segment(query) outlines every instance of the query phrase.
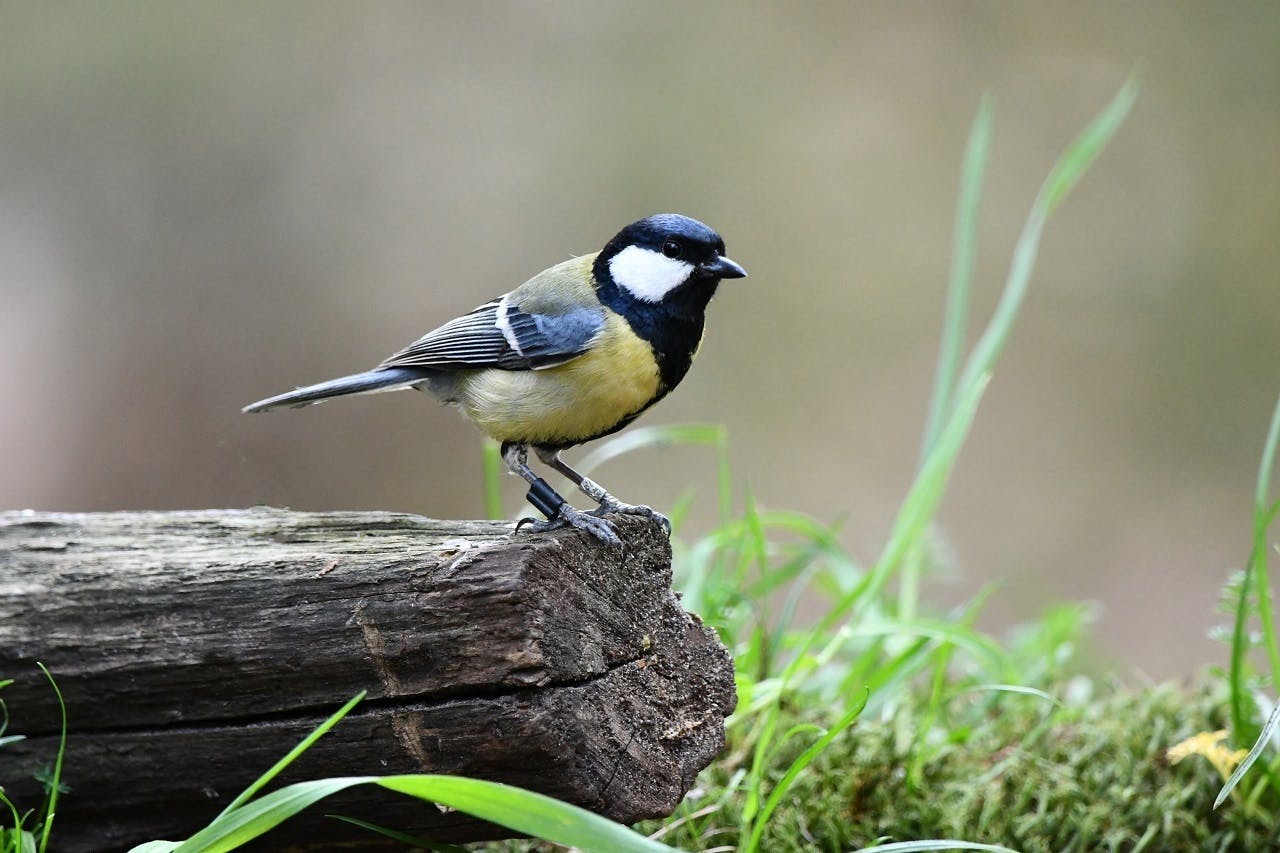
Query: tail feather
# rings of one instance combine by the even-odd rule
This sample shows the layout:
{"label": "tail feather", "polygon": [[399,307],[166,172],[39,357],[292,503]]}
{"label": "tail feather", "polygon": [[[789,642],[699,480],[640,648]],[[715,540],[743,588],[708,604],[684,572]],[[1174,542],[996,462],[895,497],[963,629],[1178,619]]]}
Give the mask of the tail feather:
{"label": "tail feather", "polygon": [[422,369],[400,368],[386,368],[356,374],[301,388],[256,402],[241,409],[246,413],[264,412],[283,407],[299,408],[321,402],[332,397],[398,390],[411,387],[428,379],[430,373]]}

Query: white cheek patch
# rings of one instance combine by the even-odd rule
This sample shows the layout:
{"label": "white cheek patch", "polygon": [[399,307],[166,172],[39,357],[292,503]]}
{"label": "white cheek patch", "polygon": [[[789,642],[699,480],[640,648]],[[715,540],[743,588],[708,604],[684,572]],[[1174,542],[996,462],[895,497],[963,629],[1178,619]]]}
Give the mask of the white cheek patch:
{"label": "white cheek patch", "polygon": [[669,258],[658,252],[634,246],[628,246],[610,260],[609,265],[614,282],[638,299],[648,302],[660,302],[671,290],[687,282],[694,269],[693,265],[681,260]]}

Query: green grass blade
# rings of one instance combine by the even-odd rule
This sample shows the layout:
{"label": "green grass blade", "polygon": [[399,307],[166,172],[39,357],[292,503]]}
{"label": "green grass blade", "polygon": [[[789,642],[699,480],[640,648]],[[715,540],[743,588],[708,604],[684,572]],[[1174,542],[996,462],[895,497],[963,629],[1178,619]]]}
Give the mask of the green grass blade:
{"label": "green grass blade", "polygon": [[1280,441],[1280,399],[1278,399],[1273,411],[1262,453],[1255,488],[1255,508],[1265,508],[1268,502],[1268,498],[1277,445]]}
{"label": "green grass blade", "polygon": [[1065,707],[1059,699],[1046,691],[1024,685],[1008,684],[978,684],[961,691],[966,693],[975,692],[987,692],[1010,693],[1031,696],[1041,699],[1057,707]]}
{"label": "green grass blade", "polygon": [[486,437],[482,445],[482,487],[486,518],[493,520],[505,519],[501,491],[502,476],[505,468],[501,455],[499,443]]}
{"label": "green grass blade", "polygon": [[276,790],[231,811],[225,812],[203,829],[174,849],[176,853],[226,853],[256,838],[325,797],[354,786],[377,781],[377,777],[341,777],[292,784]]}
{"label": "green grass blade", "polygon": [[[1249,644],[1249,606],[1251,599],[1256,602],[1273,671],[1273,684],[1280,684],[1280,674],[1276,657],[1278,652],[1269,598],[1269,585],[1267,581],[1267,531],[1275,516],[1277,506],[1269,504],[1269,492],[1277,446],[1280,442],[1280,397],[1273,410],[1259,465],[1256,485],[1251,549],[1240,588],[1233,625],[1229,677],[1232,723],[1236,738],[1246,742],[1253,731],[1253,708],[1249,694],[1247,663]],[[1253,761],[1246,760],[1240,767],[1252,765]],[[1243,775],[1238,766],[1236,773]]]}
{"label": "green grass blade", "polygon": [[[860,685],[869,690],[876,699],[893,695],[888,689],[891,685],[904,684],[927,666],[931,656],[939,651],[941,647],[938,641],[930,638],[921,638],[910,643],[905,650],[892,655],[884,654],[887,643],[883,641],[876,645],[876,657],[862,662],[855,679],[853,672],[846,676],[842,689],[851,689]],[[889,639],[898,639],[890,634]]]}
{"label": "green grass blade", "polygon": [[[1271,684],[1280,686],[1280,641],[1278,641],[1271,601],[1268,561],[1266,557],[1267,549],[1264,541],[1257,551],[1259,555],[1254,573],[1256,589],[1255,599],[1258,618],[1262,631],[1262,644],[1268,659],[1271,672]],[[1267,523],[1260,522],[1261,533],[1259,538],[1266,538]]]}
{"label": "green grass blade", "polygon": [[1042,195],[1046,215],[1052,212],[1087,171],[1126,118],[1140,90],[1139,75],[1135,70],[1112,100],[1071,144],[1055,166],[1045,183]]}
{"label": "green grass blade", "polygon": [[899,618],[908,619],[913,618],[917,612],[919,601],[919,588],[925,560],[924,551],[927,535],[923,535],[912,543],[903,560],[898,575],[898,592],[896,613]]}
{"label": "green grass blade", "polygon": [[1004,288],[992,318],[966,364],[959,387],[965,387],[982,375],[991,371],[998,356],[1003,348],[1025,295],[1038,251],[1043,230],[1053,210],[1083,175],[1114,134],[1127,114],[1137,94],[1138,87],[1136,75],[1130,78],[1112,100],[1060,156],[1038,194],[1015,248],[1014,255]]}
{"label": "green grass blade", "polygon": [[957,204],[952,253],[952,263],[948,285],[944,324],[936,371],[931,404],[920,454],[921,465],[936,441],[948,411],[962,354],[970,297],[979,208],[990,142],[993,113],[993,100],[987,95],[982,101],[972,126],[963,161],[961,186]]}
{"label": "green grass blade", "polygon": [[696,492],[690,489],[678,496],[665,513],[668,517],[672,525],[673,532],[678,534],[681,529],[696,496]]}
{"label": "green grass blade", "polygon": [[[932,657],[933,676],[928,701],[920,717],[912,747],[915,756],[908,768],[908,784],[923,786],[924,766],[930,755],[926,747],[928,734],[933,730],[938,719],[944,716],[944,706],[948,698],[946,692],[948,675],[952,672],[952,664],[956,649],[955,643],[946,642],[939,645]],[[957,629],[966,632],[974,632],[973,625],[987,596],[987,590],[983,592],[965,608],[965,612],[955,622]],[[1001,657],[1008,655],[1001,649]]]}
{"label": "green grass blade", "polygon": [[946,643],[941,645],[933,656],[932,665],[933,672],[927,701],[911,742],[911,752],[915,754],[907,770],[907,784],[916,788],[923,789],[925,785],[923,778],[923,768],[930,755],[929,751],[923,747],[928,743],[927,739],[942,713],[946,697],[947,676],[949,672],[955,649],[952,644]]}
{"label": "green grass blade", "polygon": [[159,840],[144,843],[131,848],[127,853],[171,853],[179,847],[182,842],[174,842]]}
{"label": "green grass blade", "polygon": [[1110,138],[1129,109],[1137,90],[1133,77],[1059,159],[1036,200],[1015,249],[1014,258],[996,310],[970,356],[956,388],[953,405],[904,502],[879,560],[865,580],[826,615],[819,626],[826,628],[838,620],[857,613],[861,603],[873,599],[898,569],[930,520],[940,500],[956,458],[971,425],[981,393],[1004,346],[1027,289],[1043,230],[1052,207],[1078,179]]}
{"label": "green grass blade", "polygon": [[[4,735],[7,730],[9,723],[9,714],[5,702],[0,698],[0,745],[6,742]],[[0,690],[14,683],[14,679],[6,679],[0,680]]]}
{"label": "green grass blade", "polygon": [[[8,810],[13,821],[13,826],[12,831],[16,833],[21,829],[22,821],[22,817],[19,813],[16,806],[4,793],[3,789],[0,789],[0,805]],[[8,831],[5,827],[0,827],[0,832]],[[0,850],[4,849],[0,846]]]}
{"label": "green grass blade", "polygon": [[865,707],[869,693],[864,693],[860,702],[850,709],[825,733],[805,750],[794,760],[776,784],[762,807],[754,823],[749,841],[743,850],[747,853],[755,853],[758,849],[764,831],[771,816],[791,788],[798,776],[819,755],[824,751],[831,742],[854,723]]}
{"label": "green grass blade", "polygon": [[45,816],[41,830],[39,850],[43,852],[48,849],[49,840],[57,809],[57,802],[61,787],[61,775],[67,740],[67,715],[64,700],[59,687],[51,674],[42,662],[36,662],[38,666],[48,680],[55,694],[58,703],[60,715],[60,728],[59,743],[53,770]]}
{"label": "green grass blade", "polygon": [[[748,487],[744,494],[744,517],[746,539],[745,543],[747,547],[744,553],[756,565],[758,574],[762,576],[767,575],[769,571],[768,549],[769,545],[764,523],[755,501],[753,492]],[[749,563],[743,562],[742,567],[743,573],[738,577],[736,585],[740,588],[745,587],[746,579],[745,572]]]}
{"label": "green grass blade", "polygon": [[677,444],[692,445],[707,445],[719,448],[727,445],[727,431],[724,426],[704,424],[670,424],[633,428],[599,446],[582,459],[575,468],[587,475],[602,464],[619,456],[644,448]]}
{"label": "green grass blade", "polygon": [[952,644],[966,651],[975,659],[980,661],[988,668],[998,673],[1004,670],[1005,652],[998,642],[962,625],[957,625],[947,620],[919,617],[913,620],[889,619],[853,626],[850,633],[850,637],[919,637]]}
{"label": "green grass blade", "polygon": [[962,850],[985,851],[989,853],[1018,853],[1020,852],[1003,846],[947,839],[935,840],[898,842],[861,848],[853,853],[923,853],[923,851],[945,851]]}
{"label": "green grass blade", "polygon": [[902,505],[880,558],[864,580],[839,601],[818,624],[819,631],[828,629],[839,620],[853,618],[873,601],[915,547],[941,499],[947,481],[971,425],[980,397],[1021,307],[1050,210],[1074,184],[1110,138],[1128,110],[1137,91],[1133,78],[1060,158],[1034,204],[1015,250],[1013,262],[996,310],[970,356],[955,391],[955,399]]}
{"label": "green grass blade", "polygon": [[1272,711],[1258,738],[1247,755],[1235,769],[1225,783],[1215,799],[1213,808],[1217,809],[1226,799],[1245,774],[1261,755],[1280,723],[1280,701],[1278,701]]}
{"label": "green grass blade", "polygon": [[[297,783],[278,789],[219,816],[211,824],[179,845],[140,848],[158,853],[225,853],[258,837],[322,799],[353,786],[371,784],[442,805],[554,843],[575,847],[587,853],[670,853],[672,849],[585,809],[539,794],[503,784],[461,777],[417,774],[380,777],[344,777]],[[151,842],[155,845],[171,845],[171,842]]]}
{"label": "green grass blade", "polygon": [[1263,642],[1270,666],[1273,685],[1280,685],[1280,643],[1277,638],[1269,586],[1267,531],[1276,512],[1276,507],[1269,505],[1269,491],[1277,444],[1280,440],[1280,399],[1278,399],[1269,427],[1259,468],[1258,479],[1255,490],[1254,531],[1254,552],[1256,556],[1254,571],[1256,587],[1255,603],[1263,637]]}
{"label": "green grass blade", "polygon": [[35,853],[35,840],[31,833],[22,829],[23,817],[19,812],[16,805],[5,795],[0,787],[0,805],[7,809],[13,822],[10,829],[0,827],[0,851],[18,853]]}
{"label": "green grass blade", "polygon": [[720,614],[712,612],[709,600],[712,595],[711,585],[714,579],[709,565],[714,544],[709,538],[699,542],[685,554],[681,554],[678,541],[673,541],[673,566],[676,573],[675,585],[679,589],[685,607],[693,612],[698,613],[705,619],[714,619]]}
{"label": "green grass blade", "polygon": [[836,623],[857,615],[875,598],[896,571],[911,545],[918,540],[940,501],[952,468],[967,435],[989,377],[984,375],[962,389],[947,423],[934,448],[918,474],[901,506],[888,540],[877,563],[860,583],[833,606],[818,624],[818,630],[827,630]]}
{"label": "green grass blade", "polygon": [[672,848],[639,834],[628,828],[579,807],[533,792],[495,782],[459,777],[418,774],[382,777],[376,781],[382,787],[451,807],[469,814],[554,843],[578,848],[586,853],[670,853]]}
{"label": "green grass blade", "polygon": [[342,719],[367,695],[367,691],[361,691],[313,731],[289,752],[242,792],[220,813],[219,818],[240,807],[273,779],[300,755]]}
{"label": "green grass blade", "polygon": [[811,634],[805,646],[776,682],[776,688],[770,692],[749,738],[754,744],[751,765],[745,781],[744,790],[746,799],[739,817],[739,835],[749,835],[754,832],[762,803],[762,790],[769,763],[768,759],[781,741],[775,740],[782,703],[790,683],[803,665],[807,648],[813,641]]}
{"label": "green grass blade", "polygon": [[768,651],[770,661],[779,659],[789,638],[796,634],[791,629],[803,597],[811,586],[811,578],[820,568],[810,562],[793,582],[773,619],[774,625]]}

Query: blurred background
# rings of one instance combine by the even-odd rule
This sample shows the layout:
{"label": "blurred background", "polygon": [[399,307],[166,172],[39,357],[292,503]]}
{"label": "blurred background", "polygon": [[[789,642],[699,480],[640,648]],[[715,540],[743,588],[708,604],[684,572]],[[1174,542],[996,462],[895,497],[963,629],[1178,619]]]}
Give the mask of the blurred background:
{"label": "blurred background", "polygon": [[[1247,556],[1256,463],[1280,382],[1280,4],[1196,4],[286,3],[271,3],[4,4],[0,17],[0,507],[77,510],[285,505],[305,509],[381,509],[466,518],[482,514],[480,436],[456,414],[419,395],[390,395],[248,418],[238,408],[263,396],[371,366],[418,335],[569,256],[597,250],[622,224],[656,211],[683,211],[715,226],[752,277],[722,287],[699,361],[680,389],[639,423],[718,422],[730,430],[735,476],[766,506],[843,522],[843,538],[862,559],[874,558],[913,474],[938,343],[960,162],[970,121],[985,91],[996,97],[995,133],[980,229],[975,326],[989,315],[1028,207],[1054,158],[1140,62],[1145,68],[1142,96],[1118,138],[1051,221],[1025,310],[985,399],[940,515],[954,570],[934,593],[943,602],[1000,579],[983,622],[994,631],[1061,599],[1099,602],[1099,649],[1130,671],[1166,678],[1227,657],[1207,636],[1221,584]],[[691,488],[700,495],[685,532],[695,537],[714,521],[715,458],[703,448],[666,448],[633,453],[597,473],[622,498],[668,507]],[[524,491],[510,479],[505,506],[516,513]]]}

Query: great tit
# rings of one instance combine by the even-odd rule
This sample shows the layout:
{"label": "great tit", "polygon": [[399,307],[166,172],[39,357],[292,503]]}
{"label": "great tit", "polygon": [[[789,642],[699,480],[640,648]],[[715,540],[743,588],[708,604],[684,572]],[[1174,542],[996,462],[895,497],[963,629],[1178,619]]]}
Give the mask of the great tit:
{"label": "great tit", "polygon": [[[548,518],[530,525],[539,530],[568,524],[615,546],[620,541],[605,514],[632,513],[659,519],[669,531],[668,519],[646,506],[626,505],[559,459],[561,450],[619,431],[672,390],[687,373],[703,337],[705,311],[721,280],[746,277],[746,270],[726,256],[723,239],[707,225],[683,215],[661,213],[627,225],[597,253],[572,258],[541,272],[512,291],[442,325],[368,371],[297,389],[246,406],[244,413],[310,405],[332,397],[415,388],[456,406],[483,432],[499,442],[506,467],[529,483],[528,501]],[[548,466],[564,475],[599,506],[589,513],[573,508],[527,465],[530,448]]]}

